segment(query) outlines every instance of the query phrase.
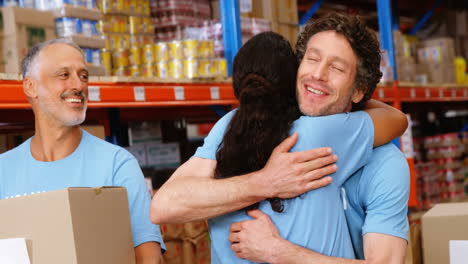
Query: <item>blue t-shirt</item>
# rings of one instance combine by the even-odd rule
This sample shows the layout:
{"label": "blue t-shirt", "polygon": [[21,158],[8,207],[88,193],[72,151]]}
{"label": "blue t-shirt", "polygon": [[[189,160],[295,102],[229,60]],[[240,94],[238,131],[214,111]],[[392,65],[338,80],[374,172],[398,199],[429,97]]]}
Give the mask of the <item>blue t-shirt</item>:
{"label": "blue t-shirt", "polygon": [[[355,112],[319,117],[309,117],[303,116],[294,122],[291,133],[298,132],[299,139],[291,151],[299,151],[322,147],[332,147],[334,152],[339,158],[337,163],[339,170],[332,175],[333,183],[323,188],[309,192],[294,198],[283,201],[285,211],[278,213],[273,211],[268,201],[260,201],[260,210],[269,215],[273,222],[277,226],[281,236],[293,243],[303,247],[308,248],[325,255],[338,257],[351,258],[355,257],[344,213],[341,197],[341,186],[348,177],[366,163],[372,152],[374,129],[370,118],[366,112]],[[231,249],[228,239],[229,235],[229,229],[232,223],[250,219],[244,210],[240,210],[218,217],[209,220],[209,229],[212,242],[211,247],[212,263],[251,263],[251,262],[237,258]],[[226,129],[235,111],[232,111],[220,119],[205,140],[204,145],[198,149],[194,156],[209,159],[214,159],[219,145],[222,141]]]}
{"label": "blue t-shirt", "polygon": [[36,161],[31,154],[30,148],[31,138],[19,146],[5,153],[0,155],[0,199],[8,198],[40,192],[57,190],[72,187],[88,187],[115,186],[126,187],[128,196],[133,238],[133,243],[135,247],[143,243],[152,241],[160,243],[162,249],[164,246],[159,226],[152,224],[149,217],[150,203],[150,197],[140,168],[136,160],[129,152],[122,148],[104,141],[82,130],[82,138],[79,145],[73,153],[62,159],[51,162]]}
{"label": "blue t-shirt", "polygon": [[403,154],[397,147],[392,144],[387,144],[374,149],[371,157],[366,166],[361,169],[352,176],[345,182],[344,187],[347,199],[344,203],[346,208],[345,212],[356,255],[359,259],[364,259],[363,242],[363,236],[367,233],[380,233],[398,237],[407,240],[408,226],[407,216],[409,191],[409,170],[407,161]]}

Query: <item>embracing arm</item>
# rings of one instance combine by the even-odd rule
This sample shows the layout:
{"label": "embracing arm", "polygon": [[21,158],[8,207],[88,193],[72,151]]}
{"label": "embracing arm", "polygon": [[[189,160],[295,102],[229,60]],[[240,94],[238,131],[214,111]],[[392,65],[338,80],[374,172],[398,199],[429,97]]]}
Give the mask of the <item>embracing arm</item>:
{"label": "embracing arm", "polygon": [[215,217],[230,212],[243,208],[267,198],[274,197],[287,198],[294,197],[307,191],[328,185],[331,181],[330,177],[321,178],[336,171],[335,165],[325,166],[336,161],[336,157],[332,156],[330,148],[324,148],[292,153],[287,152],[296,142],[298,135],[294,135],[284,140],[273,152],[264,168],[256,172],[225,179],[214,179],[214,172],[217,161],[193,157],[182,165],[162,187],[158,190],[153,198],[150,215],[153,223],[179,223]]}
{"label": "embracing arm", "polygon": [[140,245],[136,247],[135,246],[135,250],[136,264],[161,264],[163,263],[160,244],[155,242],[147,242]]}
{"label": "embracing arm", "polygon": [[366,104],[364,111],[368,113],[373,121],[374,129],[374,147],[376,147],[385,144],[398,137],[402,135],[408,126],[407,116],[399,110],[384,103],[373,99],[370,99]]}
{"label": "embracing arm", "polygon": [[231,247],[235,254],[240,258],[247,259],[254,262],[265,262],[275,264],[348,264],[363,264],[367,263],[374,264],[403,264],[406,251],[406,241],[400,238],[388,235],[376,233],[367,233],[364,237],[364,248],[366,260],[347,259],[334,257],[325,256],[306,248],[294,244],[282,238],[279,233],[276,227],[268,216],[259,210],[253,210],[248,212],[249,216],[254,219],[234,223],[231,227],[229,239],[231,243]]}

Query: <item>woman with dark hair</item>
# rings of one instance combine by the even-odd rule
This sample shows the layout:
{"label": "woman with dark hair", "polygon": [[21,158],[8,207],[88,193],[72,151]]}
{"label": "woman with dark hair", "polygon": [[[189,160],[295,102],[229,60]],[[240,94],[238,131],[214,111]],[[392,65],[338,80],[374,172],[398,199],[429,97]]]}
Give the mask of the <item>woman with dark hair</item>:
{"label": "woman with dark hair", "polygon": [[[276,33],[268,32],[254,36],[242,47],[235,57],[233,71],[233,82],[234,92],[240,103],[240,107],[224,116],[213,129],[217,133],[226,130],[223,139],[217,146],[215,178],[221,179],[245,174],[262,169],[276,146],[292,133],[297,132],[301,136],[291,151],[299,151],[321,147],[331,147],[339,158],[337,163],[339,170],[332,175],[333,181],[329,186],[306,193],[298,197],[285,200],[273,197],[254,206],[270,216],[278,228],[281,236],[293,243],[331,256],[355,258],[344,215],[341,193],[341,186],[348,177],[366,163],[372,151],[373,146],[381,145],[402,134],[405,127],[401,112],[387,105],[372,103],[372,108],[357,112],[315,117],[301,116],[295,94],[296,76],[299,63],[288,41]],[[249,219],[245,210],[239,210],[209,220],[212,249],[212,263],[251,263],[237,258],[231,249],[229,241],[229,229],[232,223]],[[383,124],[391,124],[386,130],[378,129]],[[333,242],[323,243],[328,240]]]}

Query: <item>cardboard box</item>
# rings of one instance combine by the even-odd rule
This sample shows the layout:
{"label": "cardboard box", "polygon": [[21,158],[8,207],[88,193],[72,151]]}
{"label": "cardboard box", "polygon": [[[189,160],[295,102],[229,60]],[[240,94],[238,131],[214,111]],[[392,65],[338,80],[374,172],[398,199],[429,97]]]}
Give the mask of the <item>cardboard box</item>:
{"label": "cardboard box", "polygon": [[299,30],[298,26],[295,24],[289,24],[273,22],[271,27],[273,31],[280,34],[286,38],[290,43],[292,47],[294,47],[297,41]]}
{"label": "cardboard box", "polygon": [[183,262],[182,247],[182,241],[167,241],[166,243],[165,241],[166,251],[164,255],[163,254],[163,259],[165,264],[182,264]]}
{"label": "cardboard box", "polygon": [[448,37],[438,38],[430,39],[423,41],[418,44],[418,52],[417,50],[418,58],[418,62],[422,63],[425,62],[434,62],[445,63],[449,62],[453,63],[455,55],[455,51],[454,40]]}
{"label": "cardboard box", "polygon": [[5,72],[10,73],[21,73],[21,61],[28,51],[30,47],[38,43],[55,38],[55,26],[53,14],[50,12],[37,10],[33,9],[13,7],[6,7],[1,9],[4,27],[3,48],[3,55],[5,62]]}
{"label": "cardboard box", "polygon": [[433,63],[420,63],[416,64],[416,75],[427,75],[427,82],[433,84],[450,84],[455,83],[455,67],[453,63],[437,63],[431,62]]}
{"label": "cardboard box", "polygon": [[3,214],[0,218],[0,239],[7,238],[27,238],[29,256],[33,264],[79,264],[83,263],[90,264],[124,264],[135,263],[127,195],[126,189],[118,187],[106,187],[102,188],[71,188],[0,200],[0,210]]}
{"label": "cardboard box", "polygon": [[424,263],[427,264],[434,264],[449,263],[449,256],[450,240],[468,240],[468,230],[467,226],[468,220],[468,203],[448,203],[446,204],[437,204],[425,214],[422,216],[422,240]]}
{"label": "cardboard box", "polygon": [[245,17],[254,18],[260,18],[267,19],[273,22],[276,22],[292,24],[298,24],[298,12],[296,0],[251,0],[251,11],[246,13],[241,13],[241,16]]}
{"label": "cardboard box", "polygon": [[397,72],[398,80],[401,82],[411,82],[415,81],[416,69],[415,62],[414,58],[410,57],[406,57],[398,56],[396,57],[397,67]]}
{"label": "cardboard box", "polygon": [[104,126],[100,125],[82,125],[81,128],[91,134],[103,140],[105,140],[105,130]]}

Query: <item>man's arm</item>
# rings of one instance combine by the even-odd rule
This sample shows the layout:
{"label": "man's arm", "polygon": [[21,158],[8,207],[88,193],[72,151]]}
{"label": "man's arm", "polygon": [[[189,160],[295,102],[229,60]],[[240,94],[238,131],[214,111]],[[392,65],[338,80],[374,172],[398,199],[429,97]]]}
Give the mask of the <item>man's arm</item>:
{"label": "man's arm", "polygon": [[336,165],[328,165],[336,161],[336,156],[330,155],[331,151],[328,147],[300,152],[289,153],[288,150],[296,143],[298,135],[296,133],[276,147],[264,168],[258,171],[244,175],[223,179],[214,179],[214,172],[217,161],[193,157],[181,166],[153,197],[151,208],[151,220],[155,223],[179,223],[210,218],[240,209],[270,197],[291,198],[308,191],[328,185],[331,181],[331,177],[321,177],[336,172]]}
{"label": "man's arm", "polygon": [[275,264],[285,263],[290,264],[362,264],[367,263],[378,264],[382,263],[389,264],[400,264],[404,263],[406,248],[406,240],[397,237],[375,233],[369,233],[364,236],[364,248],[366,260],[356,260],[325,256],[313,251],[294,244],[282,238],[279,233],[276,227],[268,216],[259,210],[253,210],[248,212],[249,216],[254,219],[234,223],[231,227],[229,241],[230,239],[232,249],[239,258],[247,259],[254,262],[265,262]]}
{"label": "man's arm", "polygon": [[155,242],[147,242],[140,245],[136,247],[135,246],[135,250],[136,264],[163,264],[161,251],[160,244]]}

